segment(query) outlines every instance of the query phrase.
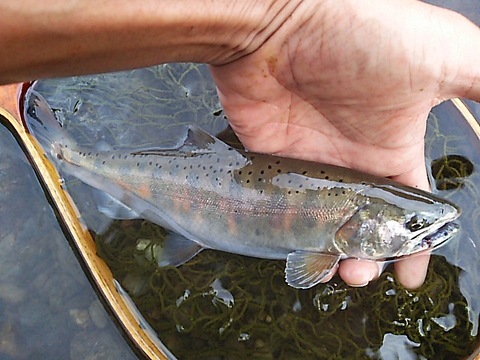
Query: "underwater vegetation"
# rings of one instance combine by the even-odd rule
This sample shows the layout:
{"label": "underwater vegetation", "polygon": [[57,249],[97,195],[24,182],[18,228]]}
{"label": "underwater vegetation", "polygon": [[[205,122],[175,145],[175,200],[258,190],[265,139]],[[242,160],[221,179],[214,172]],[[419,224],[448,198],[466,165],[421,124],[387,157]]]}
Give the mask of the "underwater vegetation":
{"label": "underwater vegetation", "polygon": [[[94,230],[99,254],[108,264],[116,278],[128,292],[147,321],[158,334],[162,342],[180,359],[311,359],[462,359],[468,357],[478,345],[478,329],[480,309],[480,253],[480,209],[472,199],[480,199],[478,167],[480,150],[479,141],[451,104],[442,104],[430,115],[426,148],[434,192],[460,205],[462,232],[447,245],[437,250],[432,258],[425,284],[417,291],[408,291],[397,282],[390,266],[378,280],[363,288],[349,288],[338,278],[306,290],[295,290],[284,283],[284,261],[263,260],[206,250],[179,268],[157,268],[154,259],[154,247],[161,246],[165,233],[163,229],[145,221],[116,221],[105,227],[95,205],[95,194],[76,180],[66,179],[66,186],[78,206],[85,221]],[[213,134],[225,128],[225,120],[211,83],[199,66],[186,64],[178,67],[163,66],[128,73],[39,82],[37,89],[57,111],[57,117],[63,120],[67,129],[83,147],[100,141],[121,147],[176,143],[176,134],[182,134],[186,123],[197,123]]]}
{"label": "underwater vegetation", "polygon": [[[466,301],[457,285],[460,269],[447,263],[444,257],[433,256],[425,285],[417,291],[408,291],[396,282],[390,267],[377,280],[365,288],[350,288],[337,278],[308,290],[295,290],[284,283],[283,261],[262,260],[206,250],[179,268],[158,268],[149,258],[148,252],[154,244],[161,245],[162,229],[150,223],[139,221],[115,222],[107,234],[97,238],[99,253],[107,262],[115,275],[129,292],[141,312],[169,349],[180,359],[237,359],[241,358],[284,359],[300,358],[333,359],[378,358],[385,334],[404,335],[412,342],[411,352],[429,359],[457,359],[472,353],[475,339],[469,335],[472,325],[469,320]],[[140,247],[138,239],[155,238],[147,247]],[[123,235],[111,242],[112,234],[119,234]]]}

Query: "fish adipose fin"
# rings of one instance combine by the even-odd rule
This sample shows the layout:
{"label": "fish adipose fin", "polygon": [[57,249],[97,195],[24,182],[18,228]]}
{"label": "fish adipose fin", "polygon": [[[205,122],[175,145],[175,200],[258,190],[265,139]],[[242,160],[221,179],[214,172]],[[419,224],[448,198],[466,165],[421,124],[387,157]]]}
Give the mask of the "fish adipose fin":
{"label": "fish adipose fin", "polygon": [[161,246],[156,247],[155,254],[155,258],[159,266],[177,266],[181,265],[189,260],[199,253],[204,248],[197,243],[186,238],[179,234],[173,232],[169,232]]}
{"label": "fish adipose fin", "polygon": [[339,262],[341,256],[335,255],[331,255],[319,253],[300,251],[296,251],[288,254],[285,273],[286,282],[292,287],[300,289],[308,289],[318,284],[329,275]]}

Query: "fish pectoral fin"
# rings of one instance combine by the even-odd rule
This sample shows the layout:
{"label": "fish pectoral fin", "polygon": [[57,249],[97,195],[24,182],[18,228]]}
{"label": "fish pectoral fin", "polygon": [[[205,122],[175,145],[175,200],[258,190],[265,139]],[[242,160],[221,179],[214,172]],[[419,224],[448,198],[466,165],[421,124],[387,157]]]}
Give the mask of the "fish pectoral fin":
{"label": "fish pectoral fin", "polygon": [[296,251],[288,254],[285,273],[286,282],[292,287],[300,289],[308,289],[318,284],[329,275],[337,265],[340,259],[340,256],[320,253],[301,251]]}
{"label": "fish pectoral fin", "polygon": [[139,219],[140,215],[119,200],[104,192],[99,190],[94,189],[95,199],[97,205],[97,209],[103,214],[111,219],[124,220]]}
{"label": "fish pectoral fin", "polygon": [[201,251],[203,247],[194,241],[190,240],[179,234],[173,232],[169,232],[166,237],[162,245],[155,248],[155,258],[159,266],[179,266],[191,259]]}

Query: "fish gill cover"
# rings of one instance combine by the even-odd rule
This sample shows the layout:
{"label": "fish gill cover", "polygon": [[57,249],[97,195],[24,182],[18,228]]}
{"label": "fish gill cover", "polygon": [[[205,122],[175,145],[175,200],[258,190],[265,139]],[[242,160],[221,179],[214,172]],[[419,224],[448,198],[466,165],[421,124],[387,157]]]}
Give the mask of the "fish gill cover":
{"label": "fish gill cover", "polygon": [[[469,355],[477,345],[480,290],[475,284],[480,283],[478,266],[480,258],[477,248],[480,219],[480,210],[471,199],[478,198],[478,140],[447,104],[437,112],[453,117],[446,122],[434,115],[430,116],[426,151],[428,159],[440,159],[432,162],[433,174],[439,184],[448,184],[448,191],[442,191],[441,195],[459,204],[463,209],[462,233],[455,241],[442,248],[433,256],[425,284],[418,291],[408,291],[398,284],[389,267],[376,282],[359,289],[348,287],[338,278],[308,290],[295,290],[284,283],[284,261],[261,260],[206,250],[179,268],[158,268],[154,263],[155,248],[161,247],[165,234],[163,229],[151,223],[135,220],[114,222],[96,239],[99,252],[112,269],[115,277],[129,293],[148,322],[158,333],[160,338],[179,359],[235,359],[252,357],[266,359],[314,358],[321,359],[397,358],[461,359]],[[39,82],[37,88],[55,109],[71,134],[83,145],[105,142],[110,146],[142,146],[157,143],[167,144],[178,137],[187,122],[200,123],[213,134],[225,127],[225,121],[210,78],[201,66],[189,64],[178,64],[116,74]],[[90,195],[77,180],[67,180],[67,186],[87,222],[104,229],[94,205],[96,195]]]}

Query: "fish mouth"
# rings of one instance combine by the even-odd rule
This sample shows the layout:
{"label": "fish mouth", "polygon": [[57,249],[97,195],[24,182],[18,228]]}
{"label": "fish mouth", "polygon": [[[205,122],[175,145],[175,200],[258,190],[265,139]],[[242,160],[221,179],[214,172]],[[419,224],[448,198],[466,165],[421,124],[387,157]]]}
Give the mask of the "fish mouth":
{"label": "fish mouth", "polygon": [[460,226],[455,221],[461,214],[461,209],[451,203],[445,203],[443,210],[443,216],[442,220],[420,231],[416,234],[408,241],[405,244],[401,249],[399,253],[399,257],[423,253],[427,251],[430,251],[446,244],[457,232]]}

